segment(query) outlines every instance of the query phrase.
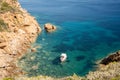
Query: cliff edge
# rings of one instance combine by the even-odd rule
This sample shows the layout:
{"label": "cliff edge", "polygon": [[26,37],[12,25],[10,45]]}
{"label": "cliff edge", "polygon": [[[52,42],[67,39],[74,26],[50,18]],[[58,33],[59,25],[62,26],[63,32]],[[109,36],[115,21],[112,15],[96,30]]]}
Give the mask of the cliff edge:
{"label": "cliff edge", "polygon": [[30,15],[26,10],[22,9],[20,5],[17,0],[0,0],[0,79],[4,78],[5,77],[13,76],[18,74],[23,73],[16,65],[16,63],[17,59],[21,57],[24,53],[26,53],[28,48],[30,48],[30,44],[34,42],[35,42],[36,39],[38,35],[41,31],[41,28],[40,28],[38,23],[36,22],[35,18]]}

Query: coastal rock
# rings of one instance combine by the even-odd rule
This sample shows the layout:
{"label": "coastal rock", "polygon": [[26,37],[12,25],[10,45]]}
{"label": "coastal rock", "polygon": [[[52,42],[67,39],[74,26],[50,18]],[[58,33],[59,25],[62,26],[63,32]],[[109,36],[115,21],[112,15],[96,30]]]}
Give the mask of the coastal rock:
{"label": "coastal rock", "polygon": [[38,65],[34,65],[36,66],[32,66],[33,71],[34,70],[38,69]]}
{"label": "coastal rock", "polygon": [[44,27],[47,32],[51,32],[56,30],[56,26],[53,25],[49,23],[46,23],[44,26]]}
{"label": "coastal rock", "polygon": [[2,3],[3,3],[7,5],[5,9],[5,10],[0,9],[0,19],[1,23],[0,27],[5,27],[5,29],[0,31],[0,80],[3,80],[4,77],[10,77],[14,75],[21,75],[18,73],[21,73],[20,69],[16,63],[17,63],[18,59],[20,59],[26,52],[27,54],[28,49],[30,49],[30,47],[31,43],[35,42],[38,35],[41,31],[41,29],[39,25],[35,19],[35,18],[30,15],[26,10],[22,9],[17,0],[1,0],[0,6],[0,8]]}
{"label": "coastal rock", "polygon": [[100,63],[101,64],[107,65],[108,64],[112,62],[116,62],[120,61],[120,51],[119,51],[115,52],[115,53],[110,55],[102,60]]}
{"label": "coastal rock", "polygon": [[31,51],[32,52],[36,52],[36,48],[32,48]]}

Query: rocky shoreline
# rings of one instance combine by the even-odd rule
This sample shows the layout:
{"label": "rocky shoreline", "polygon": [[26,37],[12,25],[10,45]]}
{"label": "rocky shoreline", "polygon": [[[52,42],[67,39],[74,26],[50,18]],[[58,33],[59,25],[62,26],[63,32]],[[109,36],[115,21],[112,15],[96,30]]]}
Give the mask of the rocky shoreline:
{"label": "rocky shoreline", "polygon": [[[38,35],[41,31],[41,29],[36,21],[34,17],[33,17],[23,9],[21,7],[17,1],[15,0],[3,0],[5,1],[1,1],[0,6],[1,11],[0,14],[0,25],[1,29],[0,36],[0,79],[7,77],[10,77],[23,73],[16,64],[17,60],[24,54],[28,51],[27,50],[31,48],[30,44],[36,41],[36,39]],[[4,26],[6,27],[5,29],[3,28]],[[7,9],[11,8],[10,9],[10,10]],[[14,9],[15,7],[15,11]]]}
{"label": "rocky shoreline", "polygon": [[89,72],[89,74],[85,77],[89,80],[97,80],[95,79],[100,80],[120,80],[120,51],[116,51],[118,52],[115,52],[109,55],[105,58],[104,58],[101,60],[100,61],[98,64],[98,69],[97,70],[93,72]]}
{"label": "rocky shoreline", "polygon": [[[70,76],[62,78],[55,78],[47,76],[42,76],[42,75],[34,77],[27,77],[23,76],[19,77],[16,77],[15,80],[120,80],[120,62],[118,61],[120,57],[120,56],[117,56],[115,55],[119,55],[117,54],[120,53],[120,51],[116,51],[118,52],[113,53],[107,57],[99,61],[101,62],[98,63],[98,67],[96,71],[92,71],[87,74],[86,76],[82,77],[75,74],[72,75],[74,76]],[[111,56],[115,56],[116,56],[117,57],[115,58],[116,57],[112,58],[112,59],[116,61],[111,61],[111,57]],[[104,60],[110,63],[107,64],[103,64]]]}

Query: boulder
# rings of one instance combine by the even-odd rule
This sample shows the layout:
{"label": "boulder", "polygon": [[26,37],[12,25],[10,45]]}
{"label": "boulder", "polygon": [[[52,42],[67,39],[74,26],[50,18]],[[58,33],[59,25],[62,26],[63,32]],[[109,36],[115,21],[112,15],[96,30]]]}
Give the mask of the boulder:
{"label": "boulder", "polygon": [[36,48],[32,48],[31,51],[32,52],[36,52]]}
{"label": "boulder", "polygon": [[44,26],[44,27],[47,32],[51,32],[56,30],[56,26],[53,25],[49,23],[46,23]]}

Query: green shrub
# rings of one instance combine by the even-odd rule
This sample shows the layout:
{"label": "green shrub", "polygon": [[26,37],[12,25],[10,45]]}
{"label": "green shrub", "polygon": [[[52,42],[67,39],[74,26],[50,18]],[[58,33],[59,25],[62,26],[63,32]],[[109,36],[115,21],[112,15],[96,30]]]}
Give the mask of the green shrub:
{"label": "green shrub", "polygon": [[18,0],[13,0],[15,2]]}
{"label": "green shrub", "polygon": [[8,30],[7,29],[7,25],[1,18],[0,20],[0,31]]}
{"label": "green shrub", "polygon": [[120,80],[120,76],[117,76],[111,79],[112,80]]}
{"label": "green shrub", "polygon": [[15,80],[12,78],[5,78],[2,80]]}
{"label": "green shrub", "polygon": [[1,3],[0,12],[1,12],[14,11],[14,8],[9,5],[8,3],[4,2]]}

